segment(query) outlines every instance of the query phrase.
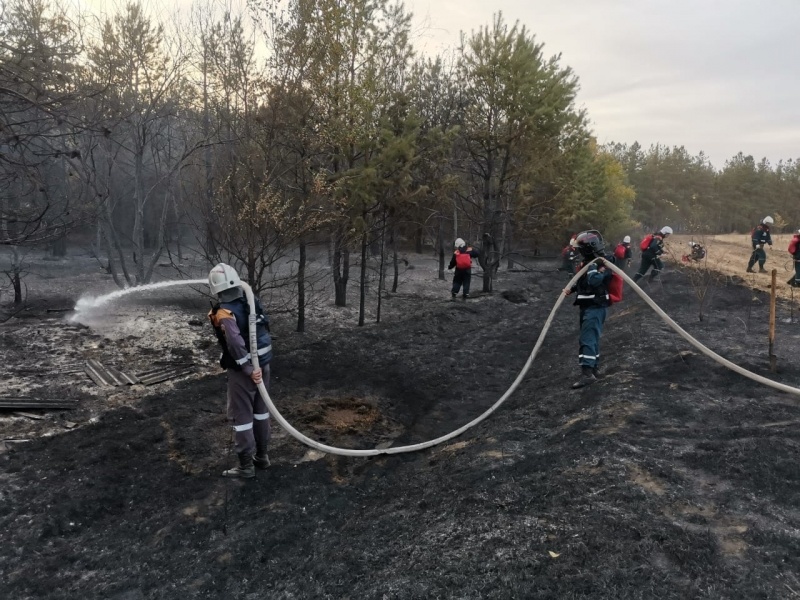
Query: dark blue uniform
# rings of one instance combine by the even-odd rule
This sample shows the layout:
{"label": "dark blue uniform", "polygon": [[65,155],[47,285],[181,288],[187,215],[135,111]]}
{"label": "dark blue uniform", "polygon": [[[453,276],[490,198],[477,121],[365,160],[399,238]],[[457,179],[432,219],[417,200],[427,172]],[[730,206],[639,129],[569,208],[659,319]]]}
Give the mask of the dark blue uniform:
{"label": "dark blue uniform", "polygon": [[244,297],[228,302],[222,302],[209,313],[209,318],[216,331],[223,353],[219,364],[228,371],[228,397],[227,412],[235,433],[235,450],[237,454],[251,456],[266,456],[267,447],[271,436],[270,417],[266,403],[259,393],[256,385],[251,378],[253,367],[251,363],[252,351],[257,353],[265,387],[269,389],[270,363],[273,354],[268,318],[264,312],[260,301],[256,298],[256,349],[250,348],[249,329],[249,305]]}
{"label": "dark blue uniform", "polygon": [[766,243],[772,246],[772,242],[771,238],[769,225],[761,223],[753,230],[751,237],[753,252],[748,263],[747,272],[753,272],[753,268],[756,262],[758,262],[760,272],[766,272],[764,266],[766,259],[766,253],[763,248]]}
{"label": "dark blue uniform", "polygon": [[[572,289],[577,295],[574,304],[580,307],[579,361],[580,365],[596,369],[598,365],[600,356],[600,340],[608,307],[611,303],[608,287],[613,274],[610,269],[599,270],[597,263],[592,263],[585,275],[581,277]],[[610,262],[614,262],[613,259],[606,258]]]}
{"label": "dark blue uniform", "polygon": [[650,280],[653,280],[663,269],[663,263],[660,258],[664,251],[663,241],[664,237],[660,232],[653,234],[649,245],[642,253],[641,264],[639,270],[634,276],[634,281],[641,279],[652,266],[653,270],[650,275]]}

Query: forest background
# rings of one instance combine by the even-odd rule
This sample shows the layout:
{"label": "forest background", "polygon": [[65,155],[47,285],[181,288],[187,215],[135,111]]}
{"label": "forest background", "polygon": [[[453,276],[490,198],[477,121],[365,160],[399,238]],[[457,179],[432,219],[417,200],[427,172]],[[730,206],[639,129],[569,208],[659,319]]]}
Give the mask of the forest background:
{"label": "forest background", "polygon": [[[24,302],[25,254],[40,247],[55,257],[64,256],[69,242],[84,244],[120,288],[149,283],[160,260],[182,269],[187,254],[200,254],[205,264],[229,262],[259,291],[281,288],[302,332],[305,310],[317,290],[331,285],[336,305],[345,306],[352,267],[357,267],[361,325],[367,301],[380,301],[383,290],[396,289],[404,250],[437,253],[442,279],[455,237],[466,238],[481,249],[482,290],[490,293],[499,268],[512,268],[519,254],[555,253],[576,230],[598,228],[611,240],[669,225],[678,233],[705,235],[748,231],[769,213],[781,232],[800,223],[800,166],[792,158],[773,164],[740,151],[717,169],[702,152],[692,156],[682,147],[620,143],[598,145],[586,111],[576,105],[579,77],[522,24],[506,22],[502,14],[462,38],[460,46],[432,57],[415,52],[410,15],[401,4],[383,0],[252,0],[238,12],[215,0],[200,1],[181,16],[158,21],[139,3],[128,3],[107,14],[93,14],[53,0],[0,0],[0,245],[7,248],[6,281],[16,304]],[[322,254],[327,270],[309,267]],[[377,280],[377,297],[368,294],[371,279]]]}

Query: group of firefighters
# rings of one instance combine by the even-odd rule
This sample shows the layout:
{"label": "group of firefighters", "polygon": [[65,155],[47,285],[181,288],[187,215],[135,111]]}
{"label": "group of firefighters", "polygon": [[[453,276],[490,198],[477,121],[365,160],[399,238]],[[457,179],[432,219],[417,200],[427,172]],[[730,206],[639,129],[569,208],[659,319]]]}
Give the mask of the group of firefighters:
{"label": "group of firefighters", "polygon": [[[268,409],[258,390],[258,384],[269,385],[272,344],[267,316],[259,301],[255,298],[256,350],[251,349],[249,335],[250,307],[245,297],[241,280],[233,267],[220,263],[209,272],[209,288],[219,301],[208,314],[222,349],[220,365],[228,371],[228,417],[233,422],[235,448],[239,464],[223,472],[224,477],[254,478],[256,469],[264,469],[271,465],[266,450],[270,439],[270,417]],[[591,384],[603,377],[600,366],[600,340],[608,307],[622,299],[623,280],[607,266],[608,262],[625,271],[632,264],[631,237],[626,235],[609,255],[602,236],[596,229],[574,235],[562,253],[563,262],[560,269],[572,275],[588,263],[588,270],[572,287],[564,289],[564,295],[576,295],[575,305],[579,307],[580,327],[578,360],[582,375],[572,386],[575,390]],[[469,297],[472,260],[479,257],[479,251],[460,238],[455,241],[449,268],[455,270],[451,291],[454,300],[461,291],[464,301]],[[668,225],[641,240],[641,264],[633,279],[638,282],[651,268],[650,281],[659,276],[664,267],[661,257],[665,251],[664,240],[674,232]],[[757,262],[761,273],[767,272],[764,266],[766,260],[765,245],[773,246],[769,227],[775,222],[767,215],[753,230],[751,236],[753,251],[746,270],[751,273]],[[795,287],[800,286],[800,229],[794,233],[788,249],[794,260],[795,274],[787,283]],[[702,243],[691,241],[689,253],[683,256],[685,262],[703,260],[707,253]]]}

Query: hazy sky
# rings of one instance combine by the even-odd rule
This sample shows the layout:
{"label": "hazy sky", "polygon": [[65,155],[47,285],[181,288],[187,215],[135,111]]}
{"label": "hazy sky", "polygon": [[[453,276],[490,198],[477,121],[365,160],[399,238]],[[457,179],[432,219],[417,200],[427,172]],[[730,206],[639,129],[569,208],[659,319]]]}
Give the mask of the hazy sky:
{"label": "hazy sky", "polygon": [[[458,46],[460,30],[470,31],[491,23],[493,12],[502,11],[507,22],[521,21],[544,44],[546,55],[562,53],[562,64],[572,67],[580,81],[579,106],[587,109],[598,142],[619,141],[628,143],[682,145],[693,155],[703,150],[718,168],[739,151],[772,161],[800,157],[800,87],[795,61],[800,60],[800,0],[405,0],[406,7],[415,14],[415,46],[430,53]],[[145,1],[148,6],[162,12],[176,8],[187,10],[192,0]],[[73,0],[95,10],[120,4],[112,0]],[[241,5],[245,0],[226,0]]]}
{"label": "hazy sky", "polygon": [[460,30],[469,31],[491,22],[493,12],[502,11],[507,22],[521,21],[545,45],[546,55],[562,53],[562,65],[571,66],[580,79],[579,105],[587,109],[598,141],[639,142],[646,147],[655,142],[684,146],[692,155],[704,150],[717,168],[739,151],[776,162],[781,158],[800,158],[800,80],[796,77],[800,55],[800,0],[566,0],[408,0],[407,5],[425,27],[416,42],[432,51],[457,44]]}

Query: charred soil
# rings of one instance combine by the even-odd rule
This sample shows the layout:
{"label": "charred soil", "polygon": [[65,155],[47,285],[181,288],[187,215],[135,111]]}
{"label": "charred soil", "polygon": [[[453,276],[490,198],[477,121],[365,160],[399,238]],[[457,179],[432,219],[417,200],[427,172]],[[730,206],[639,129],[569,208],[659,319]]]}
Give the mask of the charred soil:
{"label": "charred soil", "polygon": [[[570,390],[577,373],[577,309],[565,304],[526,380],[500,410],[453,442],[424,452],[372,459],[341,458],[313,453],[275,426],[270,468],[248,482],[226,481],[218,474],[233,463],[224,412],[225,376],[215,368],[210,329],[186,324],[202,316],[202,302],[149,303],[147,319],[174,320],[175,340],[148,351],[147,332],[111,337],[49,315],[43,305],[0,329],[5,367],[23,393],[76,395],[80,407],[33,420],[7,414],[0,425],[4,437],[31,440],[6,444],[0,460],[0,587],[5,598],[451,598],[791,598],[800,594],[800,407],[798,399],[740,377],[694,352],[628,289],[624,302],[612,308],[602,341],[606,377],[589,388]],[[522,367],[566,278],[543,260],[534,272],[501,273],[494,294],[450,302],[448,285],[421,259],[419,285],[384,299],[385,321],[360,328],[339,323],[304,335],[292,333],[292,322],[272,318],[277,337],[271,392],[277,407],[296,428],[328,444],[362,448],[418,442],[449,432],[483,412],[506,390]],[[769,373],[766,296],[728,280],[715,281],[701,322],[691,281],[680,269],[645,287],[660,306],[701,341],[730,360],[790,385],[800,385],[800,367],[796,363],[800,326],[788,305],[779,305],[777,346],[779,373]],[[51,365],[56,350],[68,357],[114,356],[123,364],[192,357],[199,373],[174,385],[100,393],[75,374],[49,372],[27,385],[24,370]]]}

